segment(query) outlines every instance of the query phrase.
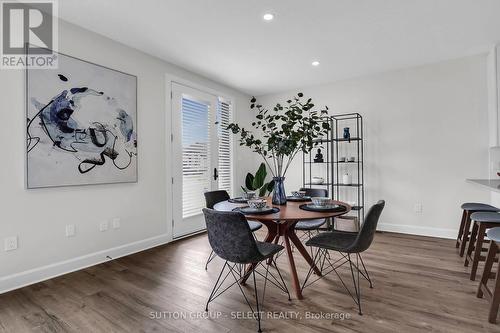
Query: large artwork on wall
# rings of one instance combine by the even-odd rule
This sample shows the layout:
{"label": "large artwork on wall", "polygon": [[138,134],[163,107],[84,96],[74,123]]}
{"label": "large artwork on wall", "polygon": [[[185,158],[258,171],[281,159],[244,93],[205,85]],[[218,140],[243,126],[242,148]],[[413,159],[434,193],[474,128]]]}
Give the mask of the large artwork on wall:
{"label": "large artwork on wall", "polygon": [[59,69],[26,69],[27,90],[26,95],[27,122],[26,131],[27,146],[26,175],[26,183],[28,188],[111,183],[137,182],[137,77],[128,74],[62,54],[58,54]]}

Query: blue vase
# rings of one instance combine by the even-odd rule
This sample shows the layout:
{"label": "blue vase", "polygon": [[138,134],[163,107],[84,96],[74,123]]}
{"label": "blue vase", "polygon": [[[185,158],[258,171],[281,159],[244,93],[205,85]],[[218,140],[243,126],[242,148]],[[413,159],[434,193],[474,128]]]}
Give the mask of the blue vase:
{"label": "blue vase", "polygon": [[286,196],[284,185],[284,183],[285,177],[273,177],[274,182],[274,186],[272,200],[272,204],[277,205],[285,205],[287,201]]}
{"label": "blue vase", "polygon": [[342,130],[344,131],[343,134],[343,138],[346,139],[350,139],[350,128],[348,127],[346,127]]}

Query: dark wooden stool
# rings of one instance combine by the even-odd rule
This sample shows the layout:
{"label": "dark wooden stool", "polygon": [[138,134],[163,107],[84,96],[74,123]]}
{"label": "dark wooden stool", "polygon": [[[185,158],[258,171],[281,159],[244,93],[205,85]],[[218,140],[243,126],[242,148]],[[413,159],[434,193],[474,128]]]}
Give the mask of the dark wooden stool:
{"label": "dark wooden stool", "polygon": [[464,255],[466,247],[467,242],[470,238],[470,231],[471,219],[470,217],[472,213],[477,212],[500,212],[500,209],[490,205],[486,204],[469,202],[461,205],[463,212],[461,222],[458,233],[456,244],[456,248],[460,248],[459,253],[461,257]]}
{"label": "dark wooden stool", "polygon": [[491,275],[493,264],[499,250],[498,243],[500,240],[500,228],[498,227],[487,230],[487,236],[491,241],[485,264],[484,270],[480,282],[477,293],[477,297],[481,299],[484,294],[490,303],[490,309],[488,319],[489,323],[496,323],[496,319],[500,303],[500,279],[499,268],[495,275],[495,283],[492,291],[486,286]]}
{"label": "dark wooden stool", "polygon": [[500,227],[500,213],[492,212],[474,212],[470,217],[473,222],[473,225],[470,237],[469,245],[467,251],[464,265],[468,266],[469,262],[472,262],[470,278],[473,282],[475,279],[478,265],[480,261],[485,261],[486,257],[481,255],[481,251],[486,251],[482,244],[489,242],[484,240],[487,230],[496,227]]}

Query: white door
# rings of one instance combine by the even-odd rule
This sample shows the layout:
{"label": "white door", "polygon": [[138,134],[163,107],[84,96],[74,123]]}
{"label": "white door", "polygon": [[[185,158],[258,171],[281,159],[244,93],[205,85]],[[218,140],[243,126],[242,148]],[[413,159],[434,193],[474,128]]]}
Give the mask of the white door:
{"label": "white door", "polygon": [[176,238],[206,229],[202,210],[205,206],[204,192],[217,189],[218,145],[218,141],[216,121],[217,104],[218,100],[216,96],[176,83],[172,83],[172,124],[173,166],[173,237]]}

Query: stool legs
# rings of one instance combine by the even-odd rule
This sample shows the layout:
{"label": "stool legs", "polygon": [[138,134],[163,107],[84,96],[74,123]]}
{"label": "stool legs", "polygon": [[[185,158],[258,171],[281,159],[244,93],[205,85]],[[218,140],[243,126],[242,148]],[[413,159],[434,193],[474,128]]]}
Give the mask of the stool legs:
{"label": "stool legs", "polygon": [[500,303],[500,274],[497,273],[495,277],[495,283],[493,291],[490,291],[487,286],[487,283],[491,274],[493,263],[495,260],[496,255],[498,251],[498,247],[496,243],[492,241],[487,255],[484,269],[477,293],[477,297],[482,298],[483,294],[487,297],[490,302],[490,309],[488,319],[489,323],[496,323],[496,319]]}
{"label": "stool legs", "polygon": [[[470,280],[474,281],[476,276],[477,269],[481,254],[486,228],[486,226],[482,223],[479,224],[477,239],[474,250],[474,254],[472,262],[471,272],[470,276]],[[479,223],[474,223],[477,224]]]}
{"label": "stool legs", "polygon": [[467,267],[469,263],[469,258],[473,252],[476,241],[476,239],[478,231],[478,225],[477,223],[473,223],[472,231],[470,236],[466,254],[464,265],[465,266]]}
{"label": "stool legs", "polygon": [[[457,238],[456,243],[456,248],[459,248],[461,241],[463,242],[465,239],[466,238],[462,239],[462,238],[464,235],[465,219],[466,221],[467,214],[466,210],[463,210],[463,212],[461,222],[459,229]],[[465,232],[466,237],[468,233],[468,232],[469,231]]]}
{"label": "stool legs", "polygon": [[469,211],[465,211],[465,221],[462,233],[463,233],[460,246],[460,250],[459,254],[462,258],[463,257],[465,252],[467,241],[468,239],[470,243],[470,238],[469,234],[471,221],[470,217],[470,213]]}

